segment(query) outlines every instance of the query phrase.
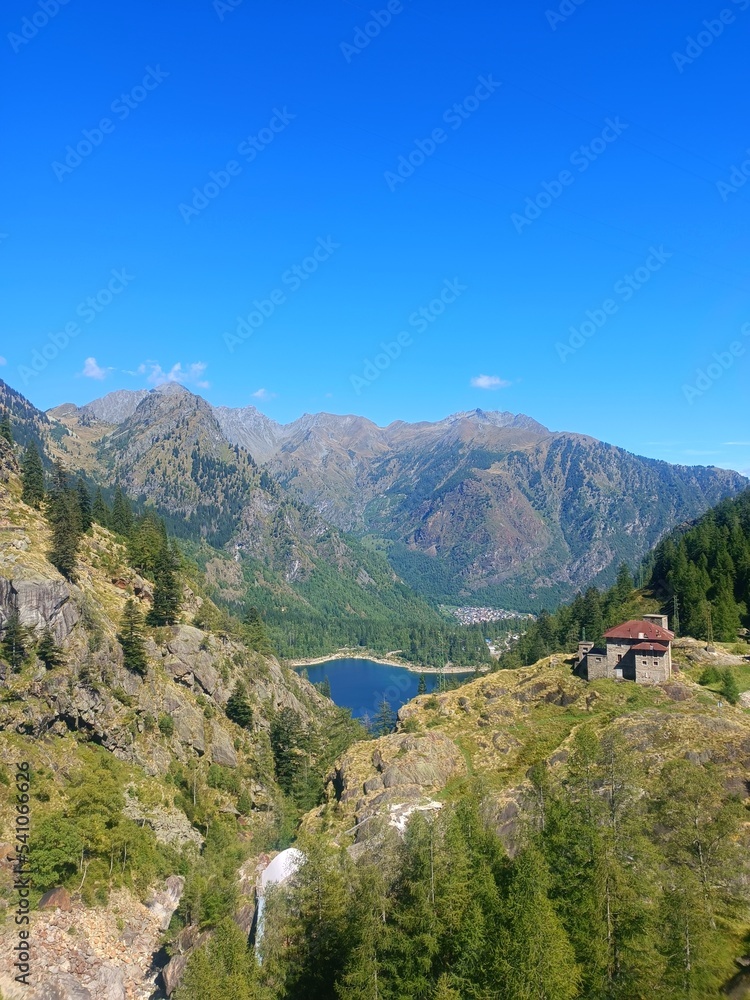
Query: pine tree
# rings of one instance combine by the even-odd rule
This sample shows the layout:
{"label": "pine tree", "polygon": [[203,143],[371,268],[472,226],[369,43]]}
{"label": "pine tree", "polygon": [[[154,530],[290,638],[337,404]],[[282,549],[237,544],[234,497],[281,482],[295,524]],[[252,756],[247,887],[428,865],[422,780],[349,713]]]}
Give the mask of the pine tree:
{"label": "pine tree", "polygon": [[43,465],[36,445],[32,440],[25,450],[22,462],[21,478],[22,482],[22,498],[24,502],[36,508],[40,507],[45,497],[45,478]]}
{"label": "pine tree", "polygon": [[388,735],[393,732],[396,725],[397,717],[389,702],[385,699],[379,704],[377,713],[372,728],[373,735],[380,736]]}
{"label": "pine tree", "polygon": [[232,920],[228,918],[219,923],[210,941],[191,955],[182,981],[174,994],[174,1000],[270,1000],[270,995],[258,985],[258,971],[253,955],[248,946],[246,936]]}
{"label": "pine tree", "polygon": [[97,488],[92,508],[92,517],[93,521],[106,528],[110,526],[111,518],[111,512],[105,501],[100,487]]}
{"label": "pine tree", "polygon": [[89,491],[83,479],[79,477],[76,484],[76,490],[80,519],[81,529],[84,533],[88,531],[92,525],[93,519],[92,503]]}
{"label": "pine tree", "polygon": [[354,939],[341,980],[336,989],[339,1000],[382,1000],[385,996],[381,958],[386,942],[385,926],[390,904],[388,893],[387,876],[384,870],[383,857],[385,851],[381,849],[377,864],[368,864],[360,869],[352,901],[351,925]]}
{"label": "pine tree", "polygon": [[51,487],[46,496],[47,510],[47,517],[52,530],[52,548],[49,555],[50,560],[63,575],[70,580],[74,581],[76,577],[76,562],[81,533],[80,510],[76,492],[70,489],[67,474],[62,463],[58,459],[54,464]]}
{"label": "pine tree", "polygon": [[119,485],[116,489],[114,498],[110,524],[111,529],[115,532],[128,538],[133,530],[134,520],[132,506],[129,499],[125,495]]}
{"label": "pine tree", "polygon": [[446,973],[440,977],[431,1000],[461,1000],[461,994],[451,984],[451,978]]}
{"label": "pine tree", "polygon": [[155,572],[155,582],[153,604],[147,616],[148,624],[157,626],[172,625],[178,621],[182,600],[182,589],[177,572],[179,564],[177,551],[167,543],[163,547],[156,561]]}
{"label": "pine tree", "polygon": [[248,729],[252,729],[253,719],[253,710],[247,698],[247,694],[245,686],[239,681],[235,686],[234,690],[228,701],[225,709],[227,717],[241,727]]}
{"label": "pine tree", "polygon": [[168,545],[168,539],[165,525],[162,519],[158,517],[154,511],[148,510],[134,527],[128,541],[128,553],[130,564],[140,572],[150,577],[155,576],[161,554]]}
{"label": "pine tree", "polygon": [[65,660],[62,651],[56,642],[51,628],[47,625],[44,629],[37,646],[37,655],[44,663],[47,669],[51,670],[64,664]]}
{"label": "pine tree", "polygon": [[576,963],[572,947],[548,896],[550,881],[549,869],[541,853],[530,845],[514,861],[506,904],[505,920],[499,938],[498,969],[504,988],[502,995],[507,1000],[571,1000],[579,995],[580,970]]}
{"label": "pine tree", "polygon": [[424,674],[419,675],[418,687],[417,696],[426,694],[426,680]]}
{"label": "pine tree", "polygon": [[726,873],[739,870],[743,849],[737,836],[743,819],[743,810],[739,803],[725,800],[721,778],[713,768],[682,759],[668,763],[663,769],[653,805],[654,820],[658,826],[665,855],[672,869],[671,881],[686,888],[694,883],[700,896],[700,909],[704,922],[716,929],[716,914],[731,907],[734,891]]}
{"label": "pine tree", "polygon": [[148,661],[146,653],[143,631],[144,619],[136,601],[130,597],[126,602],[121,619],[117,638],[123,652],[123,661],[126,668],[144,677],[148,670]]}
{"label": "pine tree", "polygon": [[309,748],[309,736],[297,712],[289,707],[285,707],[273,717],[270,729],[270,738],[277,781],[283,790],[290,795],[303,763],[306,759]]}
{"label": "pine tree", "polygon": [[614,599],[621,605],[625,604],[630,598],[635,587],[633,577],[626,563],[622,563],[619,569],[614,589]]}
{"label": "pine tree", "polygon": [[13,609],[7,618],[3,627],[2,650],[4,657],[14,670],[19,670],[28,653],[29,641],[29,630],[22,625],[18,609]]}
{"label": "pine tree", "polygon": [[0,438],[2,438],[12,445],[13,442],[13,438],[10,420],[8,415],[6,412],[0,420]]}
{"label": "pine tree", "polygon": [[256,607],[250,606],[245,615],[243,622],[243,629],[246,643],[252,649],[266,655],[272,655],[273,648],[260,613]]}

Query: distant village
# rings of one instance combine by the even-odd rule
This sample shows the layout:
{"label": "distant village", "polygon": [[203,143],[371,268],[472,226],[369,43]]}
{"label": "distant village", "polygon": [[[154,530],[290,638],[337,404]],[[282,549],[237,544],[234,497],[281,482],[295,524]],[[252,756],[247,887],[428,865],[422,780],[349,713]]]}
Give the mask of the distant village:
{"label": "distant village", "polygon": [[[532,614],[487,607],[477,607],[463,606],[461,607],[444,607],[440,609],[448,612],[464,625],[472,625],[499,622],[527,622],[535,620],[536,616]],[[525,630],[525,626],[521,626],[518,630],[502,630],[499,635],[491,639],[485,639],[490,655],[496,658],[512,648],[519,639]]]}
{"label": "distant village", "polygon": [[480,624],[488,622],[520,620],[535,620],[534,614],[484,607],[466,607],[446,608],[461,624],[468,625]]}

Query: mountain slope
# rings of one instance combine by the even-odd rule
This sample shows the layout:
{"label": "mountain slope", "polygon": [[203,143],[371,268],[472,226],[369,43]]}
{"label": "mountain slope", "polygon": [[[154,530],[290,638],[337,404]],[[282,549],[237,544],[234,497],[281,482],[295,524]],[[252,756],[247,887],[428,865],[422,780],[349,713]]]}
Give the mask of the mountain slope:
{"label": "mountain slope", "polygon": [[744,488],[747,480],[735,473],[712,468],[677,466],[640,457],[582,435],[551,432],[526,416],[478,411],[457,414],[436,423],[407,424],[400,421],[381,429],[364,418],[323,414],[304,417],[285,427],[262,422],[256,410],[224,411],[219,421],[230,439],[253,442],[243,429],[263,427],[263,453],[270,471],[334,524],[390,540],[392,565],[419,592],[443,599],[497,602],[532,608],[561,598],[591,583],[609,583],[620,561],[636,564],[669,529]]}
{"label": "mountain slope", "polygon": [[[142,506],[153,506],[206,572],[210,594],[238,613],[250,602],[264,613],[277,649],[284,656],[316,656],[354,645],[382,653],[401,647],[415,661],[428,664],[443,650],[453,650],[455,661],[465,664],[487,661],[488,655],[481,631],[447,624],[441,615],[400,582],[382,554],[330,526],[321,515],[284,490],[268,472],[259,470],[250,455],[239,445],[231,445],[222,434],[213,410],[205,401],[174,383],[146,393],[115,393],[96,404],[80,409],[67,403],[37,417],[34,407],[16,414],[13,423],[18,433],[42,420],[47,428],[42,436],[49,451],[73,470],[83,469],[92,482],[121,487]],[[108,424],[105,418],[129,413],[119,425]]]}
{"label": "mountain slope", "polygon": [[[201,537],[239,557],[263,558],[289,582],[310,579],[318,542],[330,526],[374,538],[400,578],[428,600],[449,603],[487,603],[531,610],[556,603],[588,584],[609,584],[622,560],[635,566],[669,530],[746,487],[747,481],[736,473],[713,468],[677,466],[640,457],[582,435],[551,432],[527,416],[471,410],[433,423],[394,423],[383,429],[361,416],[307,415],[288,425],[276,424],[251,407],[240,410],[214,407],[173,383],[147,393],[114,393],[79,410],[50,411],[61,450],[175,517],[172,529],[192,538]],[[125,419],[114,425],[104,422],[125,415]],[[303,507],[288,506],[293,496]]]}

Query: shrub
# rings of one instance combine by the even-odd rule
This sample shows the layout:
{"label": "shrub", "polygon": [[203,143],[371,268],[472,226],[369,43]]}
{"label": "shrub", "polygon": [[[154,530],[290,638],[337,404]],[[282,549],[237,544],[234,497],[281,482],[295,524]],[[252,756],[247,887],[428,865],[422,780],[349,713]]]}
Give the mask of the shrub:
{"label": "shrub", "polygon": [[721,681],[722,677],[718,669],[713,665],[708,665],[702,672],[699,679],[699,684],[706,686],[718,683]]}
{"label": "shrub", "polygon": [[159,719],[158,725],[159,729],[163,736],[170,738],[174,733],[174,722],[171,716],[164,714],[162,714]]}
{"label": "shrub", "polygon": [[731,669],[728,668],[722,671],[720,693],[730,704],[735,705],[739,700],[740,692],[737,680],[735,674]]}

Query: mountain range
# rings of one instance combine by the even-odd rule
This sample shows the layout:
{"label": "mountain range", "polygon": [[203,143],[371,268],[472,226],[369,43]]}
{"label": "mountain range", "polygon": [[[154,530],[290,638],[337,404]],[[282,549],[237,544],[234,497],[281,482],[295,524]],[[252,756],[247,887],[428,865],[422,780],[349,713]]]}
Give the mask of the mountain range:
{"label": "mountain range", "polygon": [[[373,576],[368,560],[387,558],[391,574],[430,602],[499,604],[524,611],[550,605],[591,584],[610,584],[621,561],[635,566],[668,531],[747,487],[748,481],[736,472],[701,466],[680,466],[638,456],[585,435],[551,431],[528,416],[478,410],[454,414],[436,422],[395,422],[384,428],[359,415],[307,414],[283,426],[254,408],[215,407],[175,382],[150,390],[116,391],[79,408],[67,403],[23,421],[51,439],[69,464],[89,472],[96,480],[120,484],[135,498],[151,502],[183,526],[169,525],[175,532],[203,538],[244,565],[247,561],[273,569],[288,589],[305,583],[321,561],[361,582]],[[15,413],[30,405],[6,386],[0,400]]]}

